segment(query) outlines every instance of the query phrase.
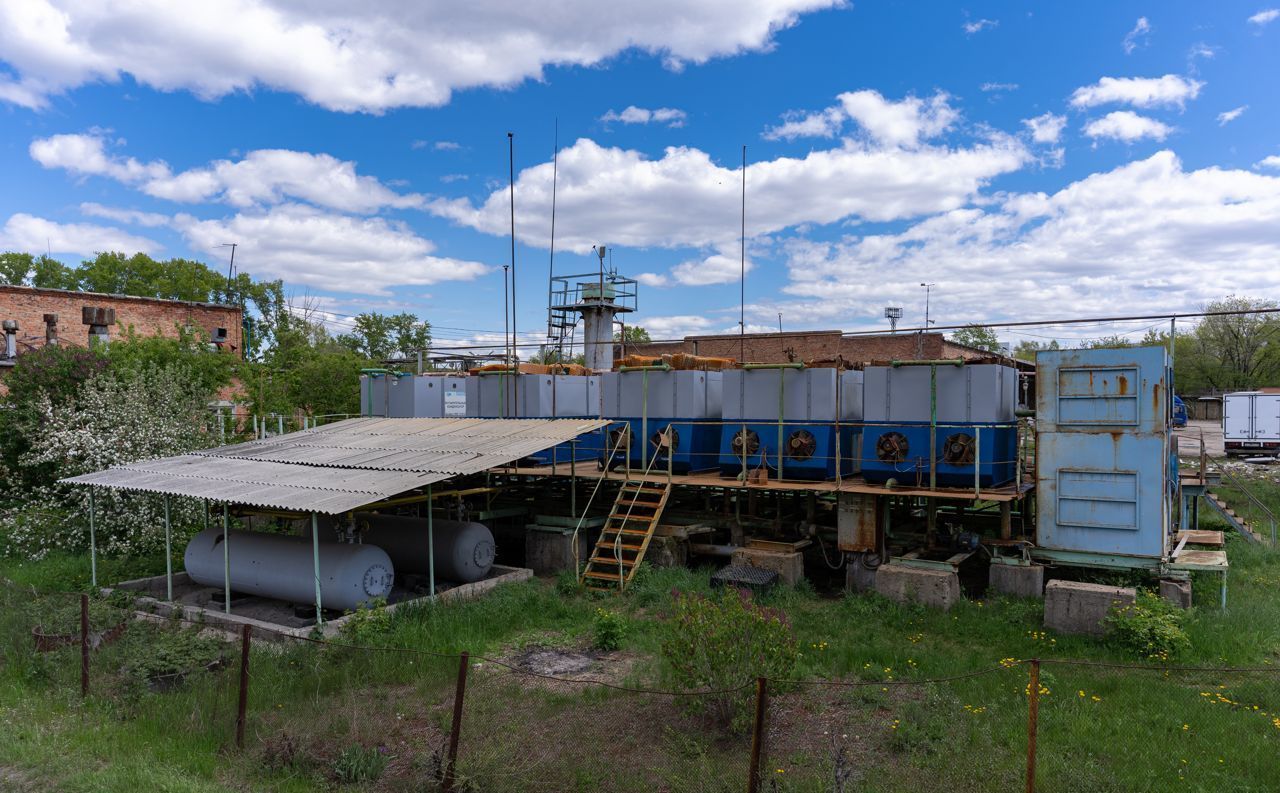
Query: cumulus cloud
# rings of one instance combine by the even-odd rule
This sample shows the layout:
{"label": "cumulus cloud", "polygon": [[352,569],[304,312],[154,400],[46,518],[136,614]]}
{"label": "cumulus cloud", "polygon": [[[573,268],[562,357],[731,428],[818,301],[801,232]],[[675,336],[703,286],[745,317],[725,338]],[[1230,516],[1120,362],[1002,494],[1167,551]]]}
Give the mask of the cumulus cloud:
{"label": "cumulus cloud", "polygon": [[637,323],[644,327],[653,339],[673,339],[695,334],[704,333],[713,328],[716,322],[704,316],[694,315],[676,315],[674,316],[660,316],[644,317]]}
{"label": "cumulus cloud", "polygon": [[1005,82],[987,82],[980,85],[980,90],[984,92],[1007,92],[1017,90],[1020,84]]}
{"label": "cumulus cloud", "polygon": [[599,120],[605,123],[618,122],[626,124],[648,124],[652,123],[665,124],[669,127],[682,127],[687,119],[686,113],[680,109],[670,108],[645,109],[632,105],[619,112],[610,109]]}
{"label": "cumulus cloud", "polygon": [[1127,33],[1122,42],[1122,46],[1126,54],[1132,54],[1137,48],[1147,46],[1149,42],[1149,36],[1151,28],[1148,20],[1145,16],[1138,19],[1133,29]]}
{"label": "cumulus cloud", "polygon": [[145,163],[109,152],[106,140],[99,134],[61,134],[33,141],[29,148],[30,155],[45,168],[65,170],[80,176],[96,175],[115,179],[152,196],[182,203],[224,202],[237,207],[276,204],[293,198],[340,211],[371,213],[383,208],[404,208],[422,206],[422,196],[398,194],[373,177],[356,174],[355,163],[327,155],[280,149],[252,150],[239,161],[217,160],[206,166],[175,173],[162,159]]}
{"label": "cumulus cloud", "polygon": [[925,219],[897,233],[850,236],[834,243],[794,240],[787,244],[789,281],[786,290],[797,302],[759,306],[758,320],[778,311],[805,310],[811,322],[857,318],[876,326],[881,305],[914,305],[920,297],[909,286],[925,280],[938,283],[932,294],[934,316],[946,324],[998,319],[1008,315],[991,298],[998,291],[1017,295],[1018,319],[1061,316],[1063,306],[1089,305],[1098,314],[1193,308],[1208,300],[1243,291],[1261,295],[1280,293],[1280,227],[1273,222],[1280,210],[1280,177],[1211,167],[1187,172],[1173,152],[1161,151],[1148,158],[1084,178],[1053,194],[1015,193],[991,208],[960,208]]}
{"label": "cumulus cloud", "polygon": [[1171,74],[1156,78],[1123,78],[1103,77],[1095,85],[1079,87],[1073,94],[1069,103],[1075,108],[1090,108],[1105,104],[1127,104],[1142,108],[1162,106],[1175,106],[1183,109],[1187,101],[1195,99],[1203,86],[1203,82]]}
{"label": "cumulus cloud", "polygon": [[88,256],[105,251],[117,251],[151,253],[159,251],[163,246],[152,240],[131,234],[116,228],[90,224],[65,224],[24,213],[18,213],[11,216],[0,230],[0,249],[24,251],[50,251]]}
{"label": "cumulus cloud", "polygon": [[257,276],[282,278],[292,284],[302,284],[322,289],[367,294],[386,294],[393,285],[427,285],[449,280],[471,280],[489,269],[481,263],[434,256],[435,244],[413,232],[408,226],[383,219],[336,214],[297,204],[284,204],[262,211],[243,212],[224,219],[205,220],[179,213],[172,223],[185,237],[193,250],[211,250],[227,240],[237,240],[246,264]]}
{"label": "cumulus cloud", "polygon": [[149,227],[160,227],[168,224],[170,220],[169,216],[163,214],[105,206],[94,202],[80,203],[80,212],[86,216],[103,218],[130,225],[139,225]]}
{"label": "cumulus cloud", "polygon": [[411,142],[411,149],[418,150],[429,148],[438,151],[456,151],[462,148],[458,142],[443,140],[433,142],[419,139]]}
{"label": "cumulus cloud", "polygon": [[1083,130],[1085,135],[1095,139],[1106,138],[1130,142],[1145,138],[1163,140],[1172,132],[1172,128],[1156,120],[1136,114],[1131,111],[1115,111],[1099,119],[1095,119],[1086,124]]}
{"label": "cumulus cloud", "polygon": [[[960,148],[925,146],[907,149],[849,140],[834,148],[753,163],[747,167],[747,233],[749,238],[806,223],[827,224],[853,217],[874,221],[899,220],[952,209],[968,202],[993,178],[1019,169],[1032,159],[1024,145],[1006,135]],[[668,147],[660,158],[651,159],[639,151],[603,146],[585,137],[559,152],[557,196],[557,246],[586,253],[605,229],[614,245],[735,249],[740,229],[741,173],[733,164],[719,165],[705,152],[691,147]],[[552,164],[548,162],[520,171],[516,184],[516,231],[526,243],[546,247],[552,183]],[[438,199],[427,204],[430,212],[498,237],[509,233],[509,207],[506,186],[495,189],[479,206],[466,199]]]}
{"label": "cumulus cloud", "polygon": [[1218,114],[1217,119],[1220,126],[1224,126],[1228,123],[1232,122],[1240,116],[1248,109],[1248,105],[1244,105]]}
{"label": "cumulus cloud", "polygon": [[886,98],[877,91],[865,89],[841,94],[837,97],[839,104],[817,112],[805,113],[793,111],[783,116],[784,124],[766,130],[762,137],[771,140],[790,140],[800,137],[833,137],[840,133],[847,122],[851,121],[860,126],[871,140],[879,145],[909,148],[917,146],[924,140],[936,137],[949,129],[960,116],[950,105],[950,96],[943,91],[926,100],[911,96],[895,101]]}
{"label": "cumulus cloud", "polygon": [[1280,9],[1272,8],[1259,11],[1248,18],[1248,22],[1261,27],[1269,24],[1280,17]]}
{"label": "cumulus cloud", "polygon": [[295,93],[310,102],[332,110],[379,112],[403,106],[438,106],[448,102],[453,91],[480,86],[506,87],[541,77],[547,65],[597,65],[628,49],[655,55],[671,67],[770,48],[775,32],[796,24],[804,13],[840,6],[840,0],[745,0],[736,4],[704,0],[622,0],[616,3],[570,0],[552,6],[490,2],[454,3],[441,1],[375,0],[355,5],[294,0],[230,0],[208,3],[174,3],[161,0],[29,0],[0,4],[0,50],[13,76],[0,77],[0,99],[34,108],[46,106],[50,96],[93,82],[118,82],[125,76],[158,90],[189,90],[205,100],[259,87]]}
{"label": "cumulus cloud", "polygon": [[[731,283],[736,283],[740,280],[743,264],[738,255],[731,255],[724,253],[716,253],[703,258],[684,262],[673,267],[671,271],[671,278],[676,282],[684,285],[695,286]],[[745,262],[745,271],[750,272],[754,266],[749,258]]]}
{"label": "cumulus cloud", "polygon": [[1257,163],[1254,167],[1271,169],[1276,170],[1280,170],[1280,155],[1269,155]]}
{"label": "cumulus cloud", "polygon": [[810,113],[791,112],[783,116],[783,124],[767,129],[761,136],[767,140],[792,140],[803,137],[828,138],[835,137],[841,130],[847,118],[842,108],[832,107],[824,110]]}
{"label": "cumulus cloud", "polygon": [[967,22],[962,25],[964,32],[969,35],[975,34],[985,29],[994,28],[998,26],[999,20],[983,19]]}
{"label": "cumulus cloud", "polygon": [[1025,119],[1021,122],[1028,128],[1034,141],[1038,143],[1057,143],[1067,122],[1067,117],[1047,112],[1039,116],[1029,119]]}

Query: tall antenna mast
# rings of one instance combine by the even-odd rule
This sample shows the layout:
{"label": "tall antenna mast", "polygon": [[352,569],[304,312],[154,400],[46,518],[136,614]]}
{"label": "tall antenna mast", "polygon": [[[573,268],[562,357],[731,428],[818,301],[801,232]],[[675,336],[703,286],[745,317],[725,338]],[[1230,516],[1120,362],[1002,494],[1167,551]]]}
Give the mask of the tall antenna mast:
{"label": "tall antenna mast", "polygon": [[516,266],[515,247],[516,243],[515,232],[514,205],[514,164],[513,133],[508,131],[509,151],[509,179],[511,238],[511,297],[510,301],[512,352],[513,366],[517,355],[516,346],[517,334],[516,315]]}
{"label": "tall antenna mast", "polygon": [[[553,313],[551,309],[552,301],[554,277],[554,256],[556,205],[556,195],[558,168],[558,116],[555,122],[555,131],[553,153],[553,180],[550,237],[550,254],[548,276],[548,321],[547,334],[548,342],[553,337]],[[558,362],[564,362],[563,337],[562,334],[557,342]]]}
{"label": "tall antenna mast", "polygon": [[739,363],[745,363],[745,193],[746,181],[745,174],[747,146],[743,144],[742,151],[741,176],[742,180],[741,217],[740,255],[740,352]]}

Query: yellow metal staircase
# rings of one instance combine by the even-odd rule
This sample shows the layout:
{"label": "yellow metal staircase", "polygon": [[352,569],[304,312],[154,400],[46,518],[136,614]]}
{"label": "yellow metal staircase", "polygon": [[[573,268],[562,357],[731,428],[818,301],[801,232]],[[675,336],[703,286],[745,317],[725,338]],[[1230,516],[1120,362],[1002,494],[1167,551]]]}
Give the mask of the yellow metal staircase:
{"label": "yellow metal staircase", "polygon": [[600,591],[616,591],[624,589],[632,579],[647,550],[671,492],[671,483],[626,480],[619,491],[611,512],[582,575],[582,583],[589,589]]}

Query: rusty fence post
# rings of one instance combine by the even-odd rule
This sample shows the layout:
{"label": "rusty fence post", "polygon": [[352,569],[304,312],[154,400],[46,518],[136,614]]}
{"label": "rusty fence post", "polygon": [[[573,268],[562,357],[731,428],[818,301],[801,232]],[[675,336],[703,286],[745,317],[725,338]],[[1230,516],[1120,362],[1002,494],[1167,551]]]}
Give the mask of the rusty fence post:
{"label": "rusty fence post", "polygon": [[251,625],[245,623],[242,627],[242,638],[239,693],[236,722],[236,731],[235,740],[237,748],[243,749],[246,720],[249,678],[249,662],[251,639]]}
{"label": "rusty fence post", "polygon": [[1026,793],[1034,793],[1036,780],[1037,742],[1038,724],[1038,712],[1040,680],[1040,659],[1030,659],[1030,677],[1028,691],[1028,739],[1026,777]]}
{"label": "rusty fence post", "polygon": [[456,765],[469,663],[469,655],[468,651],[463,651],[460,656],[451,728],[448,747],[448,755],[443,773],[442,787],[445,793],[452,793],[454,784]]}
{"label": "rusty fence post", "polygon": [[89,598],[87,594],[80,594],[80,629],[81,651],[81,692],[82,698],[87,697],[89,690],[89,662],[90,654],[89,631]]}
{"label": "rusty fence post", "polygon": [[752,737],[747,793],[758,793],[760,786],[760,766],[764,740],[764,733],[768,694],[767,677],[758,677],[756,683],[756,703]]}

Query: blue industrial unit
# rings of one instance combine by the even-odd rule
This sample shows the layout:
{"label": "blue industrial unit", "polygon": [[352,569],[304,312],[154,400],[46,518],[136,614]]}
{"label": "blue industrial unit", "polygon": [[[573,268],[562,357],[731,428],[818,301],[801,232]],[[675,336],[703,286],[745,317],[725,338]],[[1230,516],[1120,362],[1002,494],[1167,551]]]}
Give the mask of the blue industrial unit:
{"label": "blue industrial unit", "polygon": [[[722,371],[668,370],[656,367],[652,369],[618,371],[602,374],[605,417],[617,421],[607,429],[606,450],[601,462],[611,468],[628,462],[633,469],[682,473],[715,469],[719,465],[722,405]],[[626,459],[628,444],[631,456]]]}
{"label": "blue industrial unit", "polygon": [[[482,418],[599,418],[601,409],[600,376],[492,372],[478,375],[473,415]],[[600,457],[604,441],[603,429],[581,435],[573,444],[567,442],[533,455],[531,459],[543,465],[595,460]]]}
{"label": "blue industrial unit", "polygon": [[[1017,370],[1011,367],[994,364],[963,364],[940,362],[932,365],[867,366],[864,379],[864,420],[860,454],[862,475],[868,482],[883,483],[892,479],[904,486],[929,486],[932,463],[936,485],[948,487],[996,487],[1013,481],[1016,475],[1018,433],[1016,420]],[[934,373],[936,369],[936,417],[931,402]]]}
{"label": "blue industrial unit", "polygon": [[1037,547],[1062,554],[1060,560],[1087,563],[1100,557],[1111,557],[1109,564],[1123,564],[1123,558],[1164,559],[1167,555],[1173,502],[1178,486],[1176,459],[1171,434],[1171,372],[1165,347],[1137,348],[1045,351],[1037,354]]}
{"label": "blue industrial unit", "polygon": [[862,409],[862,371],[839,371],[833,368],[770,367],[726,371],[723,376],[723,426],[721,430],[719,465],[722,476],[741,476],[748,470],[765,467],[780,479],[820,480],[856,474]]}

